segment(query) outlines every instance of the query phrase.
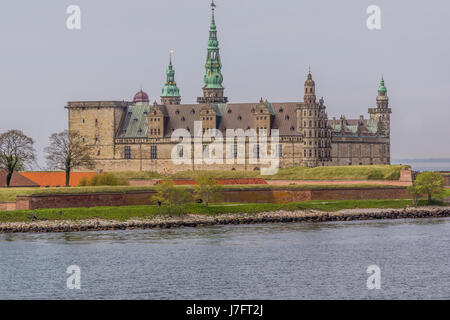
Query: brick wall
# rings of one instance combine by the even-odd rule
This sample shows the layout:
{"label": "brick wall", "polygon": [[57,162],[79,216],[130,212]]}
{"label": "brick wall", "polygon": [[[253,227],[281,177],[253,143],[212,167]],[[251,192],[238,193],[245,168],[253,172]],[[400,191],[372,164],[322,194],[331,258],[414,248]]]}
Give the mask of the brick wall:
{"label": "brick wall", "polygon": [[6,202],[4,203],[0,203],[0,211],[9,211],[16,210],[16,203],[14,202]]}
{"label": "brick wall", "polygon": [[450,186],[450,175],[443,175],[445,183],[446,186]]}
{"label": "brick wall", "polygon": [[352,200],[375,199],[407,199],[411,197],[405,188],[370,188],[364,189],[357,188],[353,189],[339,189],[317,190],[311,190],[311,200]]}
{"label": "brick wall", "polygon": [[[235,191],[231,190],[223,191],[221,201],[226,202],[259,203],[284,203],[314,200],[336,200],[369,199],[401,199],[410,198],[405,188],[390,188],[372,188],[362,189],[358,188],[342,189],[293,190],[248,189]],[[51,195],[17,196],[16,210],[32,210],[42,208],[58,208],[81,207],[108,206],[145,205],[154,204],[150,197],[156,193],[152,191],[94,194],[70,195]]]}

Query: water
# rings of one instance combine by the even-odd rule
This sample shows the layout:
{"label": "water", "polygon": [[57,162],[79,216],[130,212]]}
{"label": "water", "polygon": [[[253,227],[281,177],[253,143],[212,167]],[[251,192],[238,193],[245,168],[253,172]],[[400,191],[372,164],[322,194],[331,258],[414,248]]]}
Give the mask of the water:
{"label": "water", "polygon": [[450,171],[450,159],[392,159],[392,164],[407,164],[411,166],[413,171]]}
{"label": "water", "polygon": [[[164,230],[141,230],[39,234],[0,234],[0,299],[339,299],[450,299],[450,218],[428,219],[276,224],[204,227]],[[66,268],[74,264],[81,267],[81,290],[68,290]],[[374,264],[381,268],[381,290],[367,290],[367,267]]]}

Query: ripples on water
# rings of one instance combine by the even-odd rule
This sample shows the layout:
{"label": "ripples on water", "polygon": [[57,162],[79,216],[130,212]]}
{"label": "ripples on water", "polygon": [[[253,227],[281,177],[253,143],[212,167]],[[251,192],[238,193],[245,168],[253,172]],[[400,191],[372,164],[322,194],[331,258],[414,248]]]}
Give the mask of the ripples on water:
{"label": "ripples on water", "polygon": [[[223,226],[161,230],[145,230],[36,234],[0,234],[0,299],[254,299],[373,299],[415,299],[450,299],[450,218],[441,219],[365,221],[318,223],[305,223]],[[81,267],[81,290],[66,289],[66,267],[74,264]],[[367,290],[367,266],[377,264],[382,270],[381,290]]]}

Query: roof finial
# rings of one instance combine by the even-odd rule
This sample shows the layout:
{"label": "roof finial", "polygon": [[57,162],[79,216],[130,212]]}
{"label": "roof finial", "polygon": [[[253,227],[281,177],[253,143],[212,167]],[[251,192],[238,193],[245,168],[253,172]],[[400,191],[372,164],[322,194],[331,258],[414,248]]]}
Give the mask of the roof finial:
{"label": "roof finial", "polygon": [[216,7],[216,3],[215,5],[214,0],[212,0],[211,4],[212,12],[214,15],[214,11]]}
{"label": "roof finial", "polygon": [[174,52],[174,51],[172,48],[170,51],[170,63],[168,64],[172,65],[172,56]]}

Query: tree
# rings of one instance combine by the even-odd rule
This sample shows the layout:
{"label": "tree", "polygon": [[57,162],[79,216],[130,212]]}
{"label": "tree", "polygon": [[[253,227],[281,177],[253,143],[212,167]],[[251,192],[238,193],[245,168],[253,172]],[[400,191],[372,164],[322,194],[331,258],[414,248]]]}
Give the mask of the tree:
{"label": "tree", "polygon": [[210,202],[218,200],[221,196],[220,191],[222,190],[222,186],[217,183],[216,179],[209,176],[201,176],[196,179],[196,185],[194,186],[195,198],[200,200],[200,199],[204,202],[206,207],[208,207]]}
{"label": "tree", "polygon": [[45,148],[47,165],[50,169],[57,170],[64,170],[66,178],[65,181],[66,186],[70,186],[70,173],[74,167],[83,166],[87,168],[94,168],[94,163],[90,156],[92,149],[90,145],[85,144],[80,133],[76,131],[70,131],[66,130],[59,133],[53,133],[49,139],[49,146]]}
{"label": "tree", "polygon": [[34,142],[33,139],[27,136],[21,130],[10,130],[0,135],[0,169],[3,169],[7,171],[6,182],[6,186],[9,187],[14,171],[23,170],[25,166],[32,163],[35,159],[35,151],[33,147]]}
{"label": "tree", "polygon": [[178,214],[181,215],[182,211],[182,205],[188,202],[190,197],[189,193],[185,189],[181,187],[176,187],[173,180],[165,180],[156,186],[157,194],[151,198],[159,203],[167,206],[169,215],[174,209],[178,209]]}
{"label": "tree", "polygon": [[445,184],[444,178],[440,172],[423,172],[418,174],[414,183],[414,189],[416,193],[421,195],[425,194],[427,195],[428,203],[432,202],[433,197],[437,198],[441,198],[443,196]]}

